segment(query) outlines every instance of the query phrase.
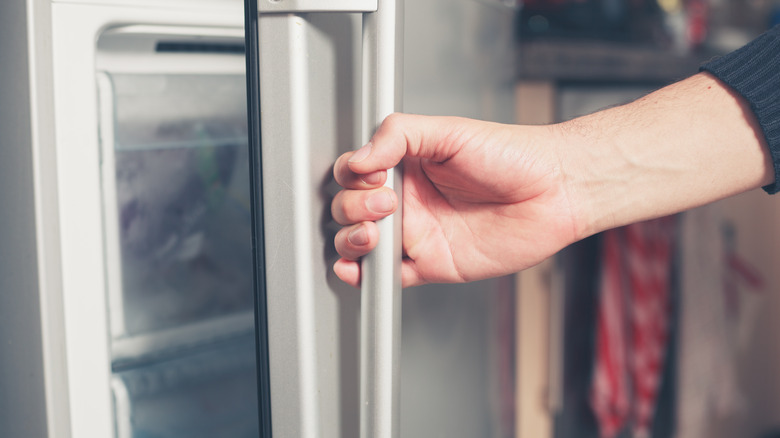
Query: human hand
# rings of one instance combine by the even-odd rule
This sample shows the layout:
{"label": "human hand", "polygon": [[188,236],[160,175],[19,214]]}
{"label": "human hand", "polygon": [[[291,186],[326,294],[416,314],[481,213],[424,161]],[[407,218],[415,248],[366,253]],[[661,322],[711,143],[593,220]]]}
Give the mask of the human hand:
{"label": "human hand", "polygon": [[383,186],[387,170],[402,162],[404,172],[402,285],[408,286],[429,282],[452,282],[471,281],[518,271],[542,261],[570,243],[606,229],[679,212],[775,182],[774,166],[764,133],[747,100],[709,73],[700,73],[629,103],[556,125],[544,126],[504,125],[459,118],[396,114],[386,118],[367,147],[340,156],[334,167],[335,180],[345,188],[332,201],[333,218],[345,227],[336,234],[335,247],[342,257],[333,268],[343,281],[356,286],[360,283],[359,258],[375,247],[379,238],[375,221],[393,212],[398,204],[394,193]]}
{"label": "human hand", "polygon": [[575,240],[580,232],[567,193],[552,127],[504,125],[460,118],[394,114],[386,119],[369,143],[360,150],[342,155],[333,167],[336,180],[345,189],[337,194],[332,203],[332,213],[335,220],[345,226],[335,236],[335,247],[342,257],[334,266],[334,271],[344,281],[354,286],[360,283],[360,258],[375,247],[380,237],[375,221],[395,211],[398,202],[394,192],[383,186],[387,176],[386,170],[403,162],[403,246],[402,283],[404,287],[430,282],[465,282],[511,273],[535,265]]}

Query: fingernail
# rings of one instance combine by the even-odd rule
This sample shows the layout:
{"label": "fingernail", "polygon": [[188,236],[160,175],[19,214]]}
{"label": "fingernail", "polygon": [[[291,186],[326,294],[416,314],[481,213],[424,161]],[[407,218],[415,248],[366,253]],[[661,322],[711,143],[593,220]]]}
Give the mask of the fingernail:
{"label": "fingernail", "polygon": [[383,175],[379,172],[374,172],[363,176],[361,179],[365,184],[370,185],[376,185],[381,183]]}
{"label": "fingernail", "polygon": [[362,246],[367,244],[369,240],[368,235],[366,231],[364,226],[361,226],[351,231],[348,235],[348,239],[350,243],[356,246]]}
{"label": "fingernail", "polygon": [[375,213],[387,213],[393,210],[393,200],[388,192],[383,190],[373,195],[366,200],[366,205],[369,210]]}
{"label": "fingernail", "polygon": [[349,162],[354,163],[362,161],[370,155],[372,147],[372,145],[370,142],[365,145],[355,152],[349,160]]}

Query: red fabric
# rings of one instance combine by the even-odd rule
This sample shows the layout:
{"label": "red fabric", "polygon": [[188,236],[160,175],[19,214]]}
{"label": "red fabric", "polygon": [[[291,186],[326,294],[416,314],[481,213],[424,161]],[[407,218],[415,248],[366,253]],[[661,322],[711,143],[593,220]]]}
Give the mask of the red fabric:
{"label": "red fabric", "polygon": [[674,216],[636,224],[605,232],[603,238],[600,297],[597,319],[596,351],[593,383],[591,391],[591,404],[603,438],[611,438],[630,424],[637,434],[648,434],[652,422],[668,339],[670,307],[670,278],[675,221]]}

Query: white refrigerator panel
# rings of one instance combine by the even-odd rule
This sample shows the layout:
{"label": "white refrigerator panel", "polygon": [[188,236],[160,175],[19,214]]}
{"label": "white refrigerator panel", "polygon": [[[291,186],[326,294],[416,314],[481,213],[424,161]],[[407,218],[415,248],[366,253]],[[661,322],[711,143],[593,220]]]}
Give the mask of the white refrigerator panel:
{"label": "white refrigerator panel", "polygon": [[332,164],[340,153],[346,152],[358,141],[357,123],[360,16],[353,14],[282,15],[261,17],[260,31],[261,57],[261,81],[269,86],[261,89],[262,108],[263,212],[265,228],[265,251],[272,422],[274,436],[321,437],[357,437],[359,409],[358,392],[359,292],[340,282],[330,268],[337,258],[331,242],[336,230],[330,219],[330,199],[338,188],[332,181]]}
{"label": "white refrigerator panel", "polygon": [[55,133],[57,165],[57,181],[62,272],[62,312],[64,320],[65,362],[47,362],[46,366],[67,370],[69,427],[49,431],[51,437],[113,437],[115,429],[111,392],[111,362],[106,287],[100,167],[96,81],[96,41],[106,28],[127,24],[209,27],[232,27],[241,30],[241,5],[224,3],[216,8],[200,3],[190,8],[176,7],[171,3],[164,7],[135,6],[129,2],[106,5],[57,2],[51,6],[52,27],[51,54],[53,60]]}

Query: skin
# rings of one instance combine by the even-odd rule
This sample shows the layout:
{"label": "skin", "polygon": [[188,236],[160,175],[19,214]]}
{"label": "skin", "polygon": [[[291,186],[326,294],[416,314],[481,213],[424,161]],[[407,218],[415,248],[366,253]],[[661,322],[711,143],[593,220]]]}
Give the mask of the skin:
{"label": "skin", "polygon": [[332,217],[344,227],[335,236],[335,247],[342,258],[334,265],[335,274],[350,285],[360,285],[360,258],[375,247],[380,237],[375,222],[396,210],[398,202],[392,190],[385,188],[386,170],[400,164],[404,169],[402,282],[404,287],[431,282],[467,282],[516,272],[539,263],[575,241],[610,228],[679,212],[774,182],[774,171],[763,134],[745,99],[708,73],[701,73],[627,104],[560,124],[545,126],[506,125],[460,118],[394,114],[385,120],[367,146],[341,156],[334,165],[334,178],[344,189],[332,200]]}

